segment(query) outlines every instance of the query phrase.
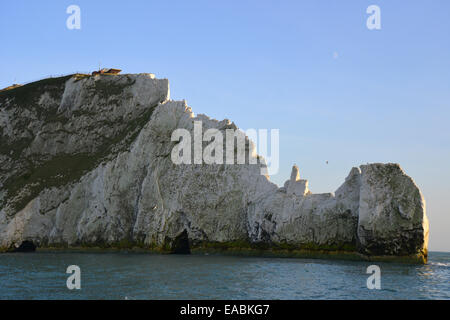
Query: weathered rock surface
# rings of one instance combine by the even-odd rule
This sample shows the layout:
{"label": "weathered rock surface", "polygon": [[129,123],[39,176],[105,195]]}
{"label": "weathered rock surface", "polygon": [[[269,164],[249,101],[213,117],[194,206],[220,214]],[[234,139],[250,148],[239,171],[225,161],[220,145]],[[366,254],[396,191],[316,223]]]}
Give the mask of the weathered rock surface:
{"label": "weathered rock surface", "polygon": [[352,169],[345,182],[334,193],[314,194],[309,191],[307,180],[300,179],[299,169],[294,165],[291,177],[281,189],[260,172],[265,165],[263,159],[255,155],[253,142],[246,140],[247,153],[261,160],[259,164],[174,164],[170,153],[177,142],[171,141],[172,131],[183,128],[193,132],[194,121],[202,121],[203,130],[215,128],[223,132],[237,127],[228,120],[217,121],[202,115],[195,116],[185,102],[169,100],[168,81],[155,79],[151,74],[124,75],[77,76],[43,80],[0,93],[0,246],[5,251],[13,251],[24,243],[44,247],[137,247],[170,252],[187,253],[191,250],[211,250],[216,249],[289,255],[346,253],[359,258],[397,258],[420,262],[426,261],[427,252],[428,224],[423,197],[412,179],[396,164],[371,164]]}

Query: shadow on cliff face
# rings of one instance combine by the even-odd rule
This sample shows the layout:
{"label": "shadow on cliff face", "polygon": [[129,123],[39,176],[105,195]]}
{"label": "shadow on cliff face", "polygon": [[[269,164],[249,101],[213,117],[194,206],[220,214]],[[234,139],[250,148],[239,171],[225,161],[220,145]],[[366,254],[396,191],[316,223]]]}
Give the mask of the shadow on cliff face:
{"label": "shadow on cliff face", "polygon": [[12,250],[12,252],[32,252],[36,251],[36,246],[32,241],[24,240],[20,245],[20,246]]}
{"label": "shadow on cliff face", "polygon": [[174,239],[171,241],[170,248],[170,253],[175,254],[189,254],[191,253],[189,243],[188,234],[186,229]]}

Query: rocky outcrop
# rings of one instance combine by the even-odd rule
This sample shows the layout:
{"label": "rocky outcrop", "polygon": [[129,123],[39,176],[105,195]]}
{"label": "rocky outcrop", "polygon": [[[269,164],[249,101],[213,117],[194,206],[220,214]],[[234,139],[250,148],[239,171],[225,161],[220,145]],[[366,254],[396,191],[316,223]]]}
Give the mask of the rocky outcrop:
{"label": "rocky outcrop", "polygon": [[179,128],[194,132],[194,122],[201,121],[203,131],[214,128],[225,134],[226,129],[238,129],[228,120],[218,121],[203,115],[195,116],[184,101],[170,101],[168,81],[156,79],[150,74],[124,75],[71,76],[44,80],[0,93],[0,247],[10,252],[25,243],[39,247],[137,247],[166,252],[187,253],[191,251],[226,250],[232,252],[285,255],[342,256],[365,259],[404,259],[408,261],[425,262],[427,254],[428,224],[423,197],[414,182],[395,164],[371,164],[352,169],[342,186],[334,193],[314,194],[309,191],[307,180],[301,180],[297,165],[293,167],[291,177],[281,188],[270,182],[269,177],[261,173],[265,167],[264,159],[256,155],[253,143],[246,138],[246,162],[242,164],[175,164],[170,157],[177,142],[171,139],[173,131]]}

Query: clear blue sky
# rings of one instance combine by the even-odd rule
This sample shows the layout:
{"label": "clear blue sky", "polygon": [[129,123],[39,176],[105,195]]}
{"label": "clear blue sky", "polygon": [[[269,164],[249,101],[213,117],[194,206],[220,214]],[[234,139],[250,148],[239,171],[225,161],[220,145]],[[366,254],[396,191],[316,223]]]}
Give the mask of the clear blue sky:
{"label": "clear blue sky", "polygon": [[[344,180],[351,167],[370,162],[398,162],[417,183],[425,195],[431,225],[430,250],[450,251],[450,4],[449,0],[413,1],[383,1],[379,0],[329,1],[311,0],[301,1],[80,1],[1,1],[0,3],[0,88],[15,82],[22,83],[47,76],[97,69],[100,61],[103,67],[117,67],[127,73],[150,72],[170,80],[172,99],[185,99],[196,113],[205,113],[217,119],[229,118],[242,128],[280,128],[281,170],[272,180],[281,185],[288,177],[293,163],[299,164],[301,176],[310,180],[310,187],[313,192],[334,191]],[[381,9],[381,30],[367,30],[366,25],[366,7],[376,3]],[[66,9],[71,3],[81,7],[81,30],[66,29]]]}

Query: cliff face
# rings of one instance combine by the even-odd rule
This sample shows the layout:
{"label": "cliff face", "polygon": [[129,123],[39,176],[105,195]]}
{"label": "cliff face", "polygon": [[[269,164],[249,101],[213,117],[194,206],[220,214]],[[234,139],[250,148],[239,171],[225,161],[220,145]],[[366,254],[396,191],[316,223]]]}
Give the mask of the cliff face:
{"label": "cliff face", "polygon": [[[186,252],[190,250],[222,250],[295,255],[311,255],[340,253],[360,258],[398,258],[421,262],[426,261],[428,228],[423,197],[414,182],[395,164],[371,164],[352,169],[345,182],[332,194],[311,194],[307,181],[300,179],[298,168],[294,166],[290,180],[280,189],[261,173],[264,163],[235,165],[221,164],[174,164],[170,155],[177,142],[170,141],[173,131],[180,128],[194,132],[194,121],[201,121],[203,131],[214,127],[225,134],[225,129],[237,129],[229,120],[217,121],[202,115],[195,116],[185,102],[169,100],[168,81],[155,79],[151,74],[128,75],[73,76],[44,80],[13,89],[0,92],[0,247],[5,251],[13,250],[26,242],[41,247],[138,247],[170,252]],[[253,142],[246,140],[246,146],[251,158],[255,156]]]}

